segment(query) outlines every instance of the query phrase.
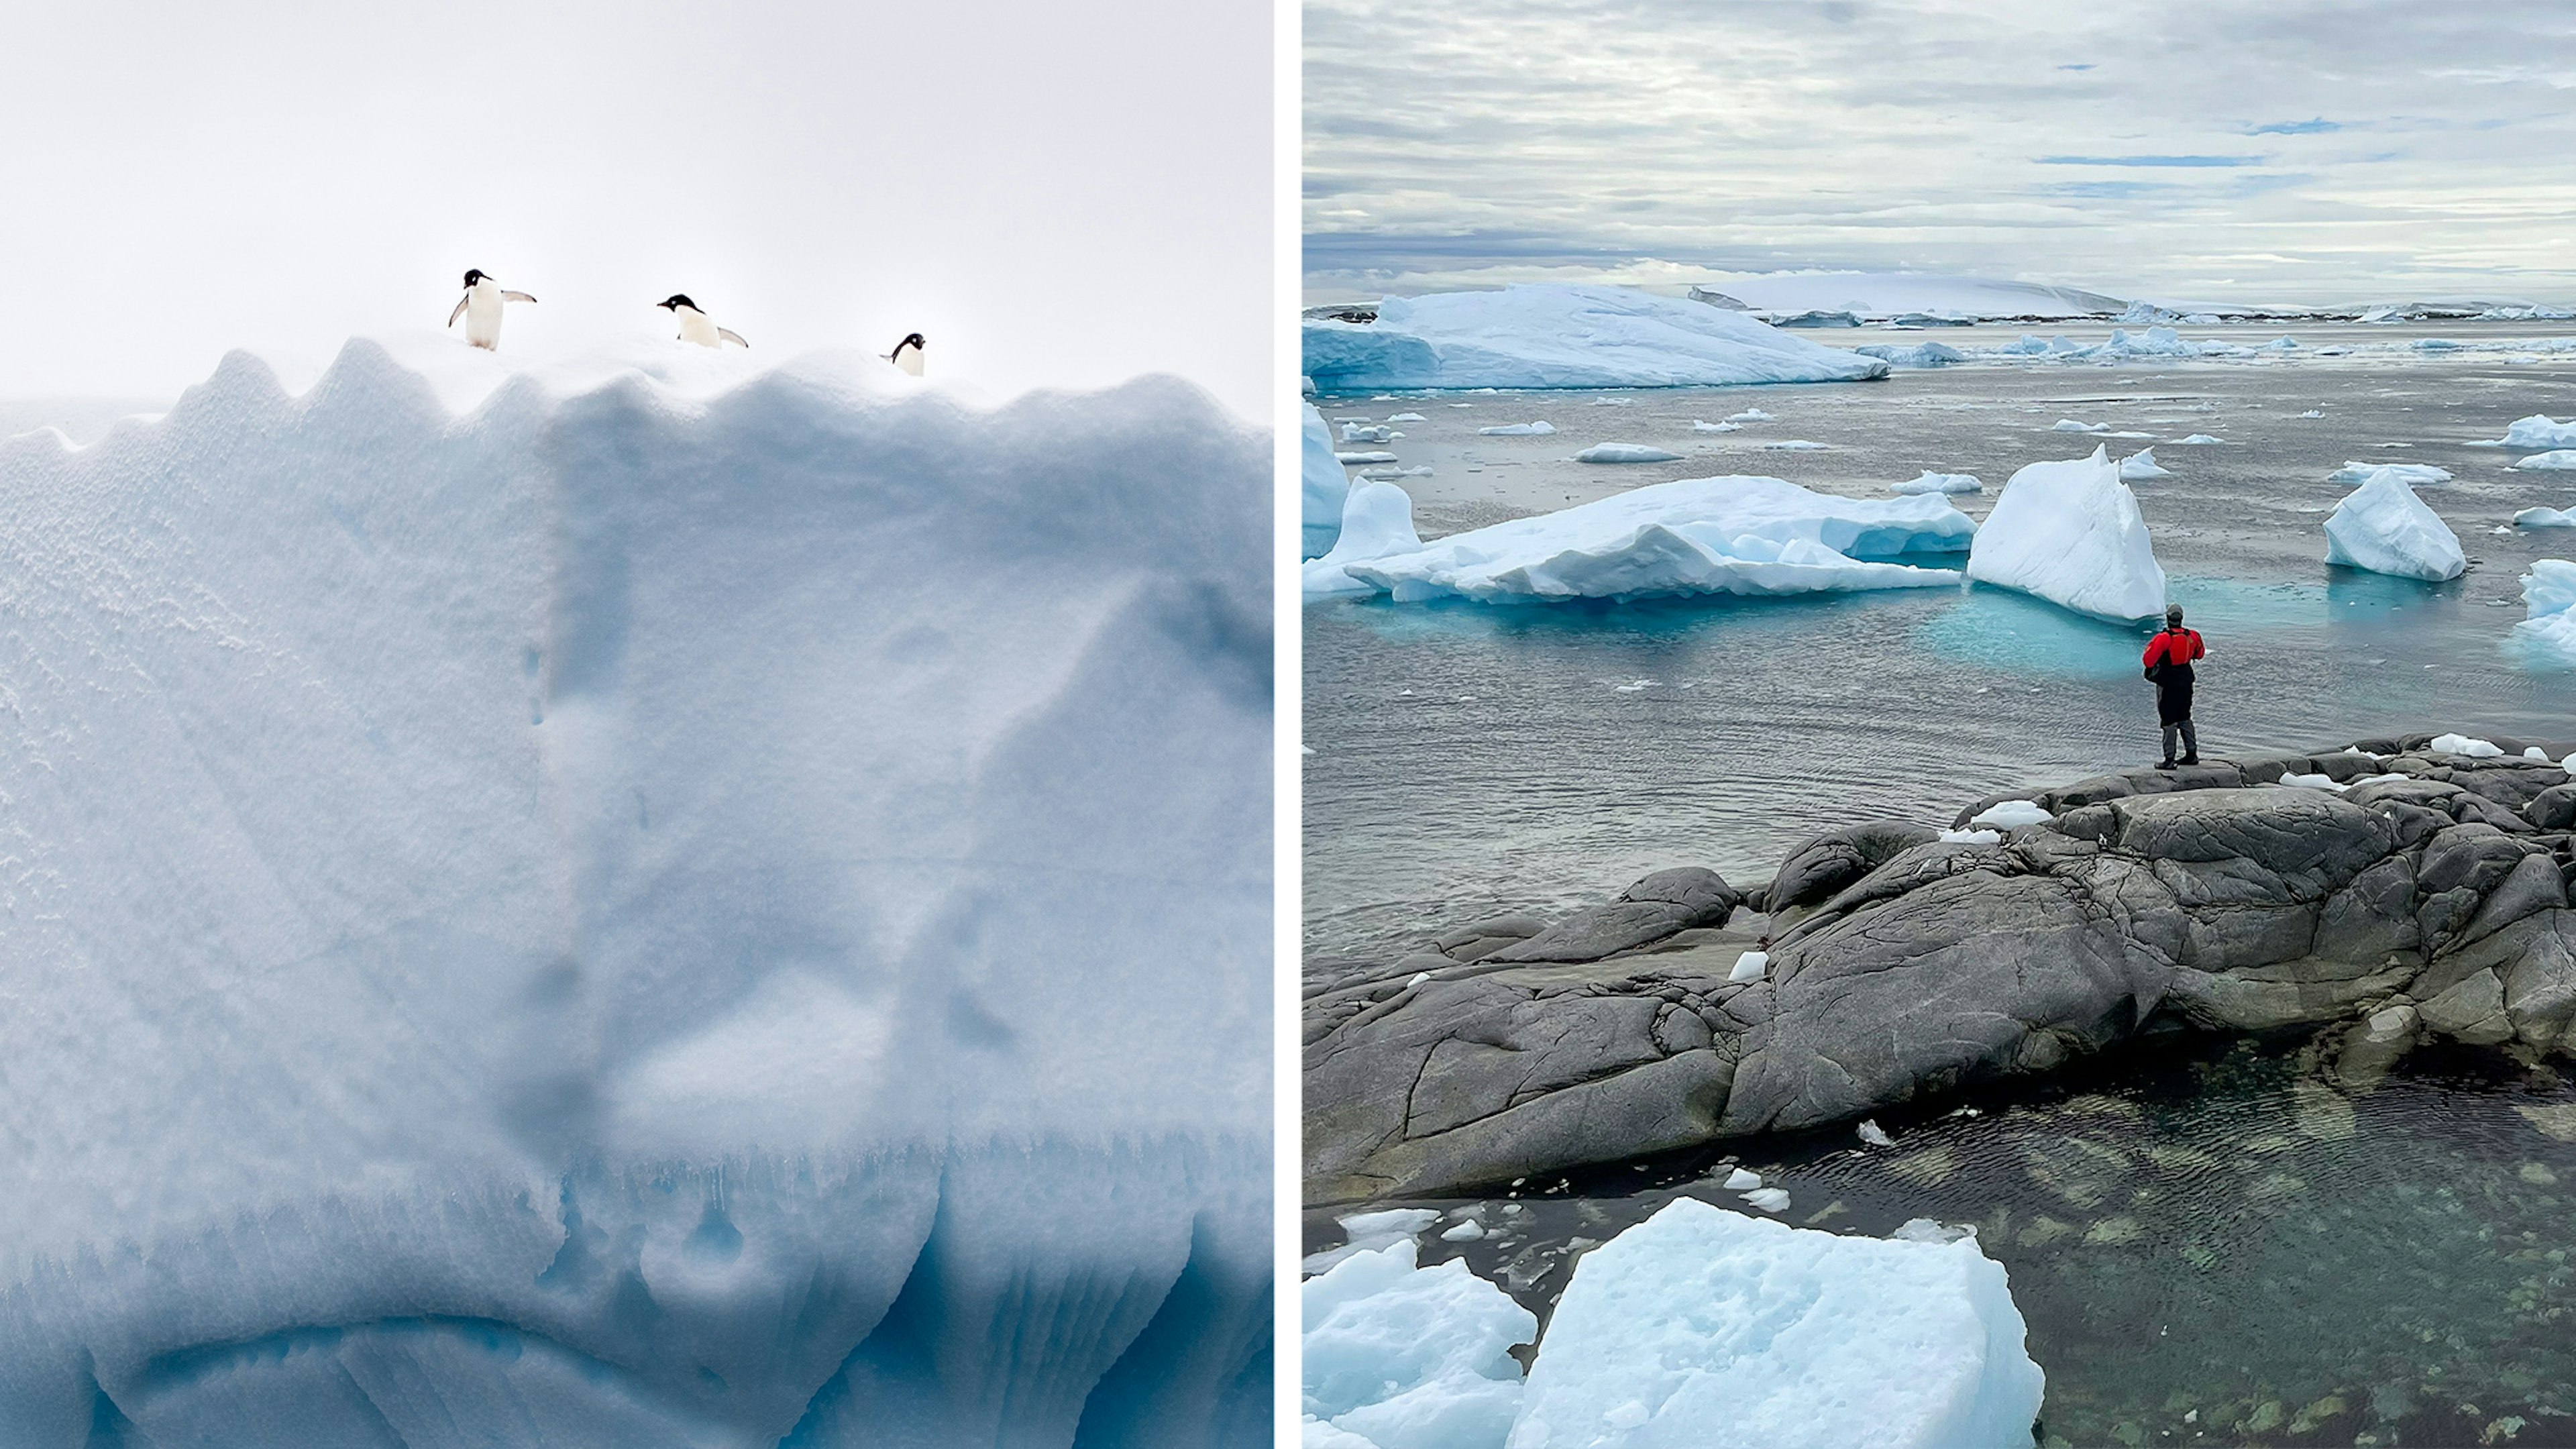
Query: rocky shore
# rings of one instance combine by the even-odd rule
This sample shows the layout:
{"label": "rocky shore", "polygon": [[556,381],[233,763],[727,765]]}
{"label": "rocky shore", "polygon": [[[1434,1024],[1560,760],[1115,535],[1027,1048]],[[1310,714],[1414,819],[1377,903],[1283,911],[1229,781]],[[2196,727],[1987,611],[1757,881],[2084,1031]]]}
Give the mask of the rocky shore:
{"label": "rocky shore", "polygon": [[2576,745],[2413,735],[2318,751],[2109,775],[1971,804],[1945,831],[1925,822],[1871,821],[1826,833],[1793,851],[1769,882],[1741,888],[1695,865],[1652,873],[1611,902],[1554,922],[1507,916],[1449,932],[1418,953],[1311,992],[1304,1005],[1305,1195],[1312,1204],[1439,1194],[1752,1134],[1827,1125],[1978,1079],[2046,1072],[2168,1017],[2210,1031],[2312,1030],[2328,1035],[2338,1084],[2364,1090],[2417,1042],[2438,1037],[2536,1058],[2576,1050],[2576,910],[2570,910],[2576,789],[2562,765]]}

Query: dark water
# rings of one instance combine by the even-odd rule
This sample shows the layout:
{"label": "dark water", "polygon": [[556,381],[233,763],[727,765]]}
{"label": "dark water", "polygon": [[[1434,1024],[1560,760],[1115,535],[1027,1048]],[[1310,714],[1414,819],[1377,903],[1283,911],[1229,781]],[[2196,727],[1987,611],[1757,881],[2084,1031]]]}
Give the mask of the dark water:
{"label": "dark water", "polygon": [[[1750,1212],[1719,1184],[1739,1161],[1791,1193],[1788,1223],[1879,1236],[1915,1216],[1976,1226],[1982,1249],[2005,1265],[2033,1355],[2049,1377],[2042,1421],[2053,1444],[2576,1444],[2576,1090],[2548,1068],[2525,1070],[2490,1054],[2420,1055],[2373,1093],[2351,1098],[2316,1085],[2300,1045],[2179,1036],[2110,1054],[2041,1085],[1946,1100],[1921,1115],[1881,1114],[1896,1147],[1864,1150],[1847,1129],[1733,1144],[1734,1152],[1669,1158],[1525,1185],[1494,1199],[1405,1201],[1445,1212],[1422,1241],[1425,1264],[1459,1256],[1545,1320],[1581,1253],[1683,1194]],[[1469,1215],[1493,1231],[1482,1240],[1451,1244],[1437,1234]],[[1330,1214],[1309,1214],[1309,1251],[1341,1241]]]}
{"label": "dark water", "polygon": [[[1400,953],[1449,924],[1506,909],[1559,910],[1606,897],[1647,870],[1693,862],[1759,881],[1796,842],[1836,825],[1889,814],[1945,824],[1962,803],[1999,789],[2059,782],[2156,757],[2151,691],[2136,672],[2144,631],[2088,621],[2022,595],[1981,589],[1884,591],[1813,600],[1678,600],[1621,605],[1329,604],[1305,610],[1305,924],[1309,962]],[[1958,501],[1977,517],[2017,466],[2089,452],[2094,440],[2046,431],[2060,417],[2169,437],[2215,434],[2225,446],[2152,445],[2176,479],[2134,485],[2177,600],[2210,641],[2197,706],[2205,752],[2303,748],[2417,728],[2553,738],[2576,734],[2576,674],[2520,657],[2507,641],[2522,612],[2518,577],[2534,557],[2576,554],[2567,530],[2494,533],[2521,507],[2576,503],[2576,475],[2508,471],[2518,452],[2472,447],[2528,413],[2576,413],[2576,359],[2382,353],[2320,360],[2129,365],[1976,366],[1904,374],[1882,383],[1631,392],[1614,408],[1585,393],[1320,400],[1328,417],[1424,412],[1389,449],[1437,474],[1407,481],[1426,537],[1671,478],[1749,471],[1859,497],[1927,468],[1978,473],[1988,493]],[[2435,586],[2323,565],[2322,519],[2349,486],[2325,481],[2345,460],[2425,462],[2452,469],[2458,483],[2422,494],[2456,531],[2474,564],[2465,578]],[[1692,454],[1679,464],[1574,465],[1573,452],[1598,441],[1648,442]],[[1475,427],[1536,417],[1559,425],[1552,438],[1481,438]],[[1751,406],[1779,419],[1715,438],[1689,429]],[[1828,442],[1823,452],[1761,451],[1761,440]],[[2375,347],[2414,332],[2344,327]],[[2353,340],[2311,327],[2312,344]]]}

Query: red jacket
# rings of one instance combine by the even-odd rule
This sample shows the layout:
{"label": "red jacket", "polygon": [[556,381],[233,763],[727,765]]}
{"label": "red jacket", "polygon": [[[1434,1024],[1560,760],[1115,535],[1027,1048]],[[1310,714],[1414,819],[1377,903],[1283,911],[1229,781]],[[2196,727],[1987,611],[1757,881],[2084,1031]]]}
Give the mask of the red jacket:
{"label": "red jacket", "polygon": [[2142,658],[2142,664],[2150,670],[2165,664],[2186,665],[2205,656],[2206,650],[2202,638],[2195,630],[2183,629],[2179,631],[2161,631],[2151,638]]}

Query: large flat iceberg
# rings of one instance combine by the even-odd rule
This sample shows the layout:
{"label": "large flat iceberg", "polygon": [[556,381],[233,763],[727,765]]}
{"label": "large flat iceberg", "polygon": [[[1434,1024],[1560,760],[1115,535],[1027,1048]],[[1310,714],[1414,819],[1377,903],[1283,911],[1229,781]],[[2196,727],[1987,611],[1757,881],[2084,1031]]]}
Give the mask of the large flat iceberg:
{"label": "large flat iceberg", "polygon": [[0,1443],[39,1445],[762,1446],[1270,1442],[1270,443],[1173,380],[984,406],[854,352],[769,365],[670,342],[535,373],[436,336],[353,342],[300,397],[238,352],[157,422],[126,424],[77,451],[46,433],[0,442],[0,947],[10,1006],[0,1025]]}
{"label": "large flat iceberg", "polygon": [[1611,286],[1518,285],[1496,290],[1384,299],[1368,324],[1312,317],[1303,324],[1305,370],[1324,392],[1480,388],[1540,389],[1679,386],[1855,380],[1887,376],[1888,363],[1816,344],[1728,309]]}
{"label": "large flat iceberg", "polygon": [[2414,492],[2400,471],[2386,468],[2374,470],[2363,484],[2341,500],[2323,525],[2328,541],[2326,562],[2385,574],[2437,582],[2458,577],[2466,571],[2465,555],[2455,534]]}
{"label": "large flat iceberg", "polygon": [[2010,478],[1977,534],[1966,571],[1970,579],[2031,593],[2074,611],[2112,620],[2131,620],[2162,614],[2167,585],[2135,498],[2102,447],[2087,459],[2028,464]]}
{"label": "large flat iceberg", "polygon": [[1682,1197],[1581,1258],[1557,1306],[1524,1386],[1509,1449],[1849,1449],[2028,1449],[2043,1397],[2044,1375],[2025,1350],[2025,1324],[2013,1302],[2003,1267],[1982,1255],[1974,1238],[1936,1233],[1885,1241],[1804,1230]]}
{"label": "large flat iceberg", "polygon": [[1489,601],[1627,598],[1714,593],[1755,595],[1956,584],[1957,572],[1877,559],[1949,559],[1968,544],[1976,526],[1939,494],[1860,501],[1815,492],[1771,477],[1727,477],[1658,483],[1560,511],[1455,534],[1411,551],[1348,564],[1345,573],[1403,602],[1450,597]]}

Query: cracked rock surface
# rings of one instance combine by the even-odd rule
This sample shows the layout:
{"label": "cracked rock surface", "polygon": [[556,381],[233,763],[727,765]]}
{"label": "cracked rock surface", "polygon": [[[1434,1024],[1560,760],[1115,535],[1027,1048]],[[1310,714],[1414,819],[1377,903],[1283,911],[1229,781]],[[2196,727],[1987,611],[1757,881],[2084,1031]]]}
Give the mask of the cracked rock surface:
{"label": "cracked rock surface", "polygon": [[[2366,1086],[2420,1040],[2437,1037],[2535,1055],[2576,1052],[2576,913],[2570,906],[2576,784],[2510,742],[2501,759],[2435,754],[2423,734],[2326,751],[2112,775],[1971,804],[1954,826],[2004,799],[2030,799],[2051,814],[1990,844],[1943,842],[1931,825],[1880,820],[1827,833],[1793,851],[1770,883],[1745,892],[1699,866],[1655,872],[1609,903],[1552,923],[1511,916],[1460,928],[1415,954],[1312,994],[1305,1003],[1305,1174],[1310,1203],[1439,1194],[1761,1132],[1823,1126],[1977,1079],[2040,1072],[2128,1037],[2161,1013],[2209,1030],[2320,1029],[2344,1042],[2336,1069],[2348,1086]],[[2326,776],[2340,790],[2279,783],[2287,776]]]}

